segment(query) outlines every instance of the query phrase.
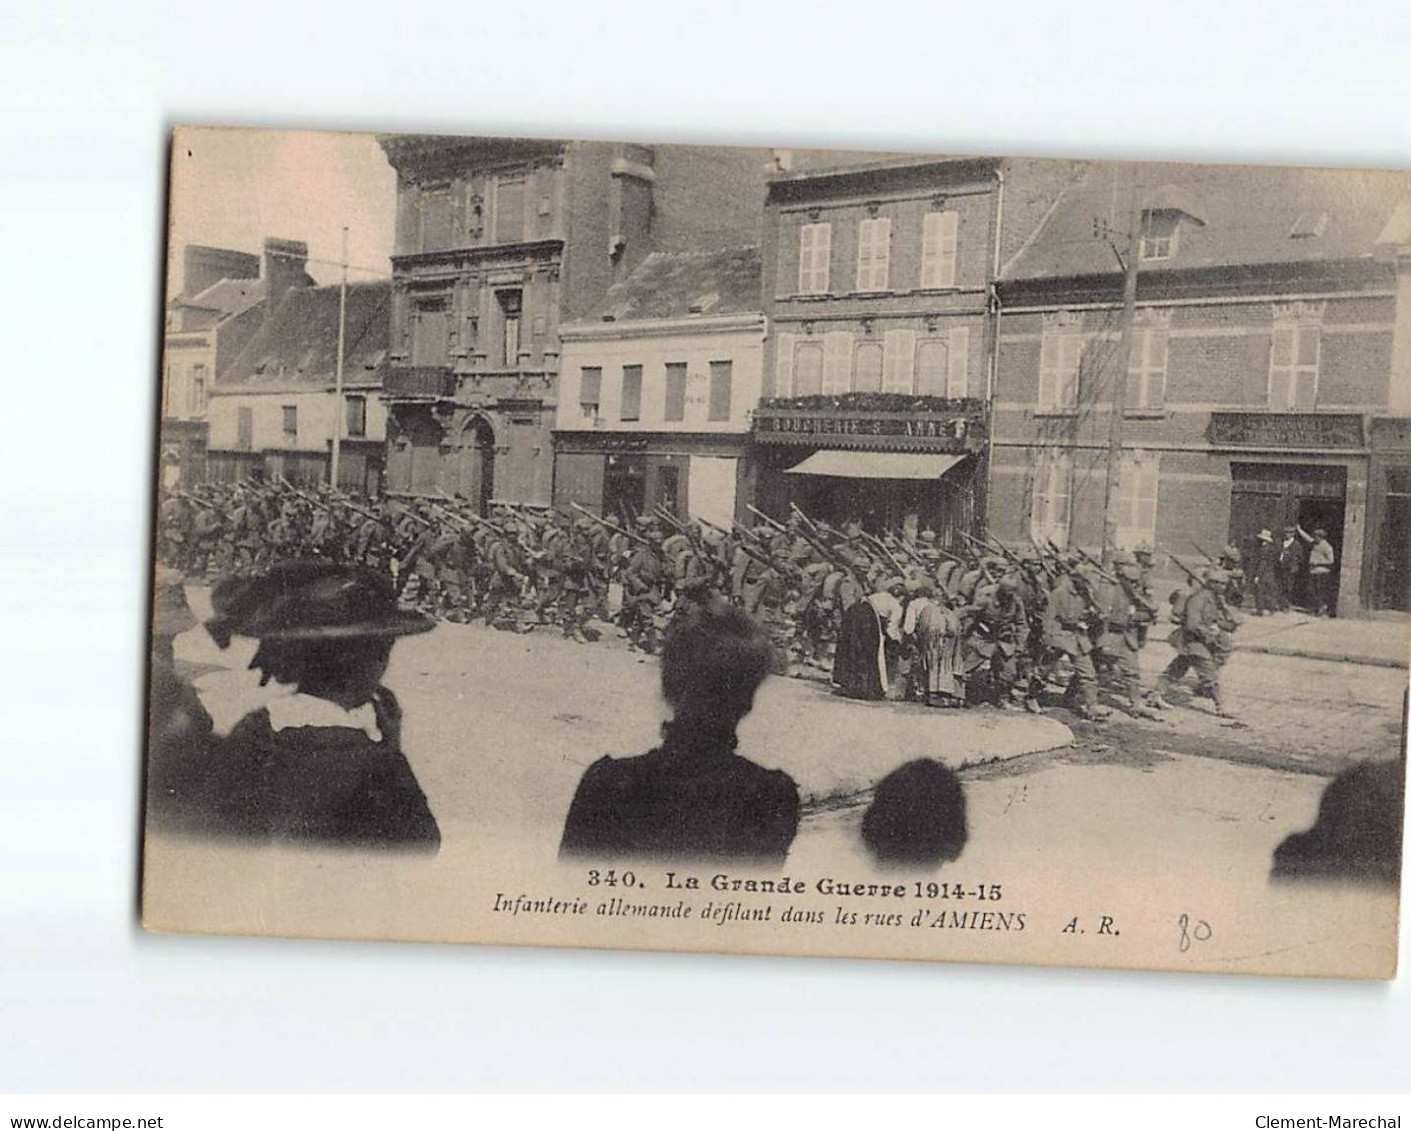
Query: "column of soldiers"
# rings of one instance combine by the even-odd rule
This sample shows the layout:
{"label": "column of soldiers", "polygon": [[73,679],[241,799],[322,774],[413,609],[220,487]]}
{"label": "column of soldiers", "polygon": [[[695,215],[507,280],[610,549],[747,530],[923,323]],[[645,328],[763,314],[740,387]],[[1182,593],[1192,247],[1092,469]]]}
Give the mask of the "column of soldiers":
{"label": "column of soldiers", "polygon": [[1099,701],[1103,691],[1128,715],[1154,718],[1172,684],[1193,670],[1200,693],[1225,713],[1218,680],[1237,620],[1226,599],[1230,575],[1217,561],[1187,573],[1190,584],[1171,595],[1175,659],[1154,687],[1144,687],[1137,658],[1159,613],[1150,586],[1152,551],[1118,552],[1104,564],[1080,550],[1033,543],[1018,550],[967,536],[963,551],[944,549],[935,533],[872,535],[853,522],[837,528],[794,509],[782,523],[750,507],[755,525],[683,521],[665,509],[607,519],[574,505],[567,512],[499,505],[484,517],[453,497],[361,499],[322,486],[303,488],[281,481],[205,485],[169,494],[160,503],[159,551],[165,564],[201,579],[262,572],[277,561],[307,557],[361,564],[391,575],[403,605],[455,622],[477,621],[514,632],[550,626],[576,642],[591,642],[611,623],[635,650],[656,653],[672,616],[709,603],[735,603],[766,627],[774,642],[779,672],[830,671],[843,617],[856,602],[875,599],[903,612],[885,643],[896,697],[947,707],[981,704],[1040,712],[1040,694],[1056,684],[1075,714],[1097,720],[1111,714]]}

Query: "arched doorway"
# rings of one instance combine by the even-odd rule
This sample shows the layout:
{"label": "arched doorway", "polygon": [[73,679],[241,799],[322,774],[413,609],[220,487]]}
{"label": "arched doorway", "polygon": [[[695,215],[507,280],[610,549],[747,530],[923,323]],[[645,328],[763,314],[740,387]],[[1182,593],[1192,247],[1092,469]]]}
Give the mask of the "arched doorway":
{"label": "arched doorway", "polygon": [[474,504],[478,514],[488,514],[494,486],[495,435],[492,427],[485,417],[476,414],[467,421],[458,438],[456,456],[456,493]]}

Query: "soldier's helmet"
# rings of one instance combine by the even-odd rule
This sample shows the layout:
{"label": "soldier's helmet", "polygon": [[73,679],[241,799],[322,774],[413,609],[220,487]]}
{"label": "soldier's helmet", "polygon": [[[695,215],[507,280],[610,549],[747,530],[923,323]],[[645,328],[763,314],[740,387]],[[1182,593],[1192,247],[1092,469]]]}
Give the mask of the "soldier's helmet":
{"label": "soldier's helmet", "polygon": [[1148,543],[1143,543],[1134,548],[1133,554],[1137,561],[1144,564],[1149,564],[1153,558],[1154,554],[1152,547]]}
{"label": "soldier's helmet", "polygon": [[1229,573],[1223,569],[1215,568],[1209,570],[1206,574],[1204,579],[1206,585],[1214,587],[1223,587],[1229,584],[1230,577]]}
{"label": "soldier's helmet", "polygon": [[1119,576],[1128,580],[1138,581],[1141,576],[1141,567],[1136,561],[1128,561],[1127,562],[1117,563]]}
{"label": "soldier's helmet", "polygon": [[1132,553],[1124,549],[1118,549],[1113,552],[1112,561],[1113,565],[1119,567],[1135,564],[1135,560]]}
{"label": "soldier's helmet", "polygon": [[999,579],[998,586],[1002,592],[1013,593],[1017,592],[1019,588],[1019,579],[1012,573],[1007,573]]}
{"label": "soldier's helmet", "polygon": [[926,528],[920,532],[919,537],[921,541],[929,544],[935,542],[937,538],[936,532],[930,528]]}

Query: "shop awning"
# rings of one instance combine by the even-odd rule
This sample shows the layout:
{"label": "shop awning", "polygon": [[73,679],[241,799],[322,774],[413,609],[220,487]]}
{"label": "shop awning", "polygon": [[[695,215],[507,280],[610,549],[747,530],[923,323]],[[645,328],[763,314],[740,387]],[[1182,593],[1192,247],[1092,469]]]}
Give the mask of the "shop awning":
{"label": "shop awning", "polygon": [[968,453],[946,454],[822,450],[814,453],[795,466],[787,469],[786,474],[809,475],[860,479],[935,480],[969,457]]}

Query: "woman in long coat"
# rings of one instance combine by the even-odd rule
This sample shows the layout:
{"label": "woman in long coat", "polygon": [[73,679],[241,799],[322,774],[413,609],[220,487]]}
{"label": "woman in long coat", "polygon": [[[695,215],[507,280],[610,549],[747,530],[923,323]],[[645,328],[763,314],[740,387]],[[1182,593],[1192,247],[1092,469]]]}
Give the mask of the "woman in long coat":
{"label": "woman in long coat", "polygon": [[904,630],[913,643],[913,684],[921,700],[931,706],[962,706],[964,699],[964,684],[961,674],[961,622],[956,612],[935,595],[929,583],[922,582],[907,609]]}

